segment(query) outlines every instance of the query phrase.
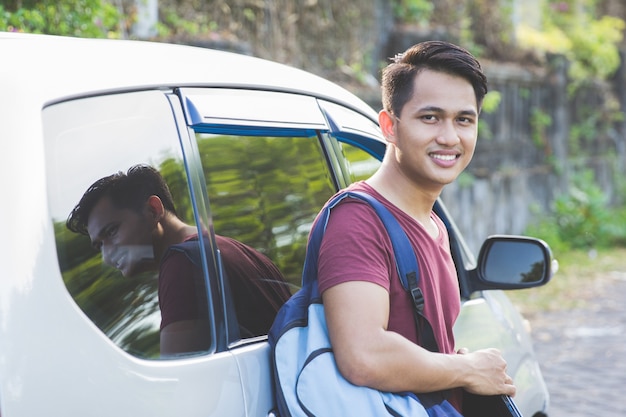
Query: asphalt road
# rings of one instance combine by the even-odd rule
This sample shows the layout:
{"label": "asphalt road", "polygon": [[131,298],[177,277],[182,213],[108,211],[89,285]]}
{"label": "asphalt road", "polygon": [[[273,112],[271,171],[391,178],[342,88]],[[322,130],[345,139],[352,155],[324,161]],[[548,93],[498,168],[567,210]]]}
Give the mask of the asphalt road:
{"label": "asphalt road", "polygon": [[535,348],[551,397],[549,417],[626,417],[626,271],[609,273],[599,281],[601,287],[597,295],[590,300],[584,308],[568,311],[561,311],[542,313],[530,319]]}

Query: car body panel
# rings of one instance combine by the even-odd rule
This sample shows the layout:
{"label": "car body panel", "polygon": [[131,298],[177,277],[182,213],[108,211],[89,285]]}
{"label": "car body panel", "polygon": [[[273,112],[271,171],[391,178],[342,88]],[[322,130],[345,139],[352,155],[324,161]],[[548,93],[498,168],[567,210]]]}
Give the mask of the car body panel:
{"label": "car body panel", "polygon": [[[489,346],[497,346],[507,359],[507,368],[518,389],[515,400],[522,415],[531,416],[538,410],[547,410],[549,399],[542,394],[548,391],[535,357],[531,339],[527,330],[527,326],[502,291],[495,290],[483,292],[481,297],[475,297],[463,303],[461,312],[454,328],[455,340],[458,348],[467,348],[471,351]],[[523,355],[518,354],[525,351]],[[480,328],[480,332],[475,331]]]}
{"label": "car body panel", "polygon": [[[27,35],[0,32],[0,48],[4,56],[20,56],[20,71],[10,71],[11,68],[0,69],[4,87],[21,90],[28,86],[30,102],[49,103],[87,94],[172,87],[194,87],[203,86],[247,88],[261,90],[286,91],[319,97],[346,105],[375,119],[377,114],[364,102],[343,88],[315,75],[281,64],[233,53],[186,46],[139,41],[113,41],[101,39],[83,39],[42,35]],[[93,71],[98,68],[106,69],[106,77],[93,77]],[[42,75],[42,63],[45,63],[45,75]]]}
{"label": "car body panel", "polygon": [[[75,301],[61,274],[57,231],[51,220],[60,221],[70,202],[60,203],[70,182],[77,188],[92,181],[97,163],[112,159],[111,170],[131,165],[137,144],[123,138],[109,138],[105,125],[99,125],[100,112],[84,112],[94,98],[111,110],[110,119],[124,127],[126,114],[141,114],[141,132],[128,131],[128,138],[144,135],[140,146],[162,146],[149,139],[167,133],[169,146],[177,146],[190,186],[195,222],[213,227],[212,204],[197,138],[206,136],[208,143],[219,136],[240,135],[252,139],[272,134],[276,140],[266,142],[283,146],[280,136],[297,144],[314,139],[323,153],[330,175],[320,187],[340,188],[372,171],[384,152],[384,140],[378,131],[376,112],[345,89],[306,72],[251,57],[191,47],[131,41],[90,40],[37,35],[0,33],[0,54],[15,64],[0,66],[0,85],[4,93],[0,101],[0,139],[2,146],[0,176],[8,203],[0,205],[0,217],[5,220],[0,250],[0,408],[3,417],[28,417],[36,415],[93,416],[267,416],[273,407],[269,346],[263,338],[238,341],[227,335],[209,354],[173,360],[149,360],[130,354],[108,337]],[[459,347],[477,348],[494,345],[503,349],[518,386],[524,416],[547,409],[548,395],[523,321],[503,293],[496,291],[462,293],[464,307],[455,328]],[[462,286],[475,262],[450,219],[449,226],[456,240],[453,246]],[[348,163],[343,142],[367,154]],[[95,152],[102,161],[73,165],[80,156]],[[226,295],[216,302],[217,315],[229,316]],[[76,143],[75,155],[68,155],[60,144],[71,139]],[[310,224],[305,219],[294,227],[304,237]],[[493,330],[476,337],[476,323]],[[70,124],[61,121],[62,114],[78,115]],[[83,143],[81,129],[88,133],[91,143]],[[250,107],[242,110],[236,101],[243,99]],[[440,202],[438,212],[444,218],[449,217]],[[56,176],[64,167],[70,173],[62,177]],[[113,143],[124,143],[123,149],[113,148]]]}

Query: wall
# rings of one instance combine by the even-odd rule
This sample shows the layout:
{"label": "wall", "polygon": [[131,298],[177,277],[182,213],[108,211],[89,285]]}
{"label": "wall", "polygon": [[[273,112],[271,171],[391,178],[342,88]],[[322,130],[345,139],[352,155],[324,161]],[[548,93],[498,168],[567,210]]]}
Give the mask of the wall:
{"label": "wall", "polygon": [[[472,249],[476,251],[487,236],[493,234],[523,234],[528,226],[550,211],[555,198],[569,191],[574,177],[583,170],[592,169],[599,186],[604,190],[610,203],[620,203],[619,189],[625,174],[626,144],[624,122],[604,124],[611,112],[608,108],[618,99],[624,109],[625,98],[614,94],[624,88],[626,79],[623,68],[615,77],[614,84],[595,84],[573,96],[568,95],[567,62],[561,57],[551,57],[544,68],[529,69],[522,66],[498,63],[484,63],[490,89],[501,93],[501,102],[496,112],[480,116],[489,128],[481,129],[474,159],[463,176],[444,190],[442,197]],[[572,133],[583,130],[582,135]]]}

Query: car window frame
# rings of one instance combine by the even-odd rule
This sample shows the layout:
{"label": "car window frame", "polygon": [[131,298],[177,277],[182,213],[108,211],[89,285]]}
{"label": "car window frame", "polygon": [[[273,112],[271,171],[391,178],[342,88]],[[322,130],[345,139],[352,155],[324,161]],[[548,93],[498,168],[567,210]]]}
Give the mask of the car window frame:
{"label": "car window frame", "polygon": [[[184,128],[181,132],[181,126],[184,127],[182,109],[177,101],[172,101],[172,89],[146,89],[134,89],[102,92],[68,98],[48,103],[42,110],[45,116],[49,109],[69,103],[79,103],[83,100],[124,100],[124,96],[133,96],[140,97],[144,95],[152,95],[152,102],[156,96],[162,97],[163,112],[172,116],[168,122],[173,128],[171,137],[166,140],[180,155],[179,161],[185,173],[186,193],[192,193],[197,187],[192,188],[189,165],[189,155],[194,155],[183,139],[186,135]],[[217,344],[219,340],[216,331],[218,321],[215,316],[215,312],[222,308],[218,299],[214,295],[205,295],[208,303],[207,307],[211,324],[210,346],[204,351],[181,355],[180,358],[186,358],[190,356],[208,356],[217,351]],[[162,357],[146,357],[123,348],[102,329],[98,328],[114,345],[125,353],[139,360],[156,361],[166,359]],[[213,244],[211,256],[206,257],[203,241],[199,240],[202,256],[208,259],[203,259],[203,275],[207,281],[209,276],[208,267],[211,263],[207,261],[216,257]],[[197,229],[199,235],[202,232],[197,214],[201,211],[196,209],[197,203],[192,194],[189,197],[194,215],[193,224]],[[73,300],[87,319],[98,326],[72,295]],[[56,178],[57,172],[52,170],[52,164],[47,164],[48,175]],[[46,158],[54,157],[48,153],[58,145],[48,145],[47,141]],[[48,196],[59,194],[49,189]],[[61,280],[65,280],[64,274],[60,273]],[[206,287],[210,294],[211,289],[208,284]],[[178,359],[169,356],[167,360]],[[48,129],[44,123],[44,132]],[[49,187],[56,182],[49,182]],[[56,221],[53,216],[50,221]],[[120,165],[115,161],[113,165]],[[95,106],[100,105],[96,101]]]}
{"label": "car window frame", "polygon": [[[298,137],[315,137],[321,149],[335,192],[346,182],[339,176],[344,173],[336,167],[333,161],[335,154],[326,138],[330,127],[315,97],[305,95],[266,90],[244,89],[246,88],[228,89],[213,87],[204,88],[183,88],[175,89],[172,100],[177,100],[176,105],[182,108],[183,115],[179,120],[185,124],[184,138],[181,130],[181,144],[186,150],[184,158],[194,162],[188,164],[191,173],[198,181],[189,181],[195,195],[203,201],[198,206],[203,207],[199,217],[210,226],[209,233],[214,246],[215,246],[215,231],[212,226],[213,222],[210,199],[202,165],[200,152],[195,137],[196,133],[227,134],[247,136]],[[216,92],[220,95],[226,94],[230,91],[236,91],[239,96],[248,93],[260,98],[264,97],[271,102],[272,97],[285,98],[293,98],[306,105],[309,111],[316,112],[316,117],[291,123],[285,120],[279,120],[273,123],[251,119],[230,117],[227,111],[221,115],[222,124],[202,115],[202,99],[196,99],[205,95],[210,96]],[[225,276],[220,265],[217,265],[220,294],[221,316],[227,324],[225,333],[215,336],[218,343],[217,352],[267,341],[267,335],[243,339],[235,329],[238,328],[236,315],[233,308],[234,302],[232,292],[227,288]],[[219,248],[214,247],[219,261]]]}

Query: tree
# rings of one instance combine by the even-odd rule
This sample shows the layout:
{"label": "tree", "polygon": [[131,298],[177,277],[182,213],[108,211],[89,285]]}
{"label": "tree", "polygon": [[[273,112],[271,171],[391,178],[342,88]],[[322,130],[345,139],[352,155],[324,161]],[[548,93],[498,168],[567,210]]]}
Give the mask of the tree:
{"label": "tree", "polygon": [[0,30],[22,32],[96,38],[120,38],[123,31],[124,26],[121,12],[113,5],[103,0],[9,0],[4,6],[0,5]]}

